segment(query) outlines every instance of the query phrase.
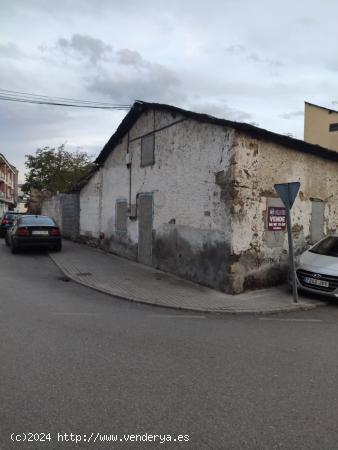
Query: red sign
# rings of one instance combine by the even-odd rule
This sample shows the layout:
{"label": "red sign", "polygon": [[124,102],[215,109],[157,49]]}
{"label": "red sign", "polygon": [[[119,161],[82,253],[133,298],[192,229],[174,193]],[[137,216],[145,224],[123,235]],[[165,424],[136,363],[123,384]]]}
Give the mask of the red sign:
{"label": "red sign", "polygon": [[282,231],[286,230],[286,211],[284,207],[268,207],[268,230],[271,231]]}

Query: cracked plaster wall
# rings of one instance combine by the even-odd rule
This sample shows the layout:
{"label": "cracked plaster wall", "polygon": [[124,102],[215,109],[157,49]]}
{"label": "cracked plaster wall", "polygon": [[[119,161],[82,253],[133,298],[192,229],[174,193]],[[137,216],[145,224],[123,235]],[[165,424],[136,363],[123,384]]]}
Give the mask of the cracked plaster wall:
{"label": "cracked plaster wall", "polygon": [[[325,202],[324,213],[324,234],[336,231],[338,220],[338,186],[337,179],[338,164],[332,161],[317,156],[299,152],[271,142],[254,139],[243,134],[236,133],[234,164],[234,175],[235,181],[232,223],[233,236],[232,245],[232,263],[230,267],[230,282],[234,292],[240,292],[247,288],[269,286],[285,279],[288,254],[287,233],[282,231],[276,232],[267,231],[266,219],[267,215],[267,206],[281,206],[280,201],[277,197],[273,186],[277,183],[297,181],[301,183],[300,191],[291,210],[295,248],[295,254],[299,253],[309,246],[311,242],[311,229],[312,201],[319,200]],[[276,245],[271,245],[274,232],[279,234]]]}
{"label": "cracked plaster wall", "polygon": [[[115,227],[115,205],[117,200],[129,200],[130,194],[132,204],[136,204],[138,193],[153,193],[154,204],[152,265],[161,269],[221,290],[227,290],[226,277],[228,260],[231,249],[231,231],[230,214],[231,180],[232,172],[231,165],[232,145],[234,130],[216,125],[202,123],[165,111],[149,111],[142,114],[129,132],[129,147],[126,134],[109,156],[100,170],[81,191],[81,231],[87,233],[92,225],[93,230],[92,235],[98,237],[101,233],[101,245],[108,250],[131,259],[137,259],[138,237],[138,220],[128,218],[126,233],[118,233]],[[141,167],[141,136],[153,131],[158,130],[155,134],[155,164],[151,166]],[[221,186],[215,182],[215,172],[224,171],[226,178],[225,184]],[[129,190],[129,169],[126,164],[127,148],[131,157],[131,194]],[[101,209],[97,185],[100,172],[102,179]],[[100,219],[94,220],[97,213]],[[93,218],[93,225],[89,224]]]}

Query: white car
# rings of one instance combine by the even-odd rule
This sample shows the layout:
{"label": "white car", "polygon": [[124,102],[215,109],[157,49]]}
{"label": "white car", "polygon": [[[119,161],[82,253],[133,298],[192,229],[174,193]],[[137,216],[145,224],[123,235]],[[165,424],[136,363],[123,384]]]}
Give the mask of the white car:
{"label": "white car", "polygon": [[334,235],[331,235],[324,238],[302,254],[296,262],[297,285],[299,289],[322,294],[334,297],[338,297],[338,236]]}

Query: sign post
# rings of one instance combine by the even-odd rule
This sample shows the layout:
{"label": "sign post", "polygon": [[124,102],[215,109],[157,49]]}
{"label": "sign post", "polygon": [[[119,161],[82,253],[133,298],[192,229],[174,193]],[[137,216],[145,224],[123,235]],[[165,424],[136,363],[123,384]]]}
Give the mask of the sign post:
{"label": "sign post", "polygon": [[298,293],[297,288],[295,267],[293,246],[292,229],[291,218],[290,211],[292,207],[299,190],[300,186],[300,182],[294,182],[290,183],[275,184],[274,187],[282,201],[285,206],[286,213],[286,217],[288,236],[289,253],[290,265],[290,270],[292,279],[293,291],[293,298],[295,303],[299,302],[298,301]]}

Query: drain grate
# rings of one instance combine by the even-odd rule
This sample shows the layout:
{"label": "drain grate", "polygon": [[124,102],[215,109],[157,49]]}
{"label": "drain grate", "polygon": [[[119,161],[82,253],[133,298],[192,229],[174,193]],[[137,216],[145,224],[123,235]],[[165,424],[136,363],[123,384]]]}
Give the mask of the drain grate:
{"label": "drain grate", "polygon": [[71,280],[71,279],[65,276],[62,276],[58,278],[59,281],[68,282],[72,281]]}
{"label": "drain grate", "polygon": [[89,272],[81,272],[76,274],[78,276],[90,276],[93,274]]}

